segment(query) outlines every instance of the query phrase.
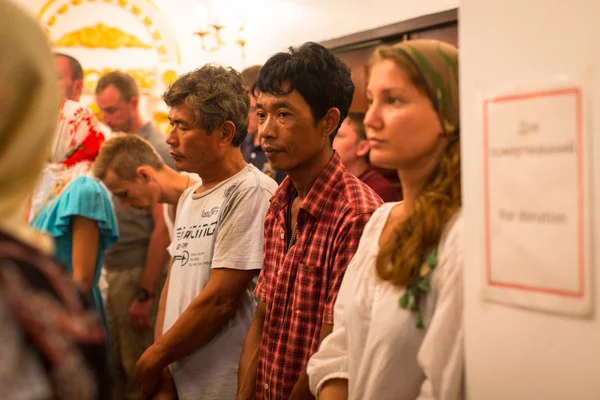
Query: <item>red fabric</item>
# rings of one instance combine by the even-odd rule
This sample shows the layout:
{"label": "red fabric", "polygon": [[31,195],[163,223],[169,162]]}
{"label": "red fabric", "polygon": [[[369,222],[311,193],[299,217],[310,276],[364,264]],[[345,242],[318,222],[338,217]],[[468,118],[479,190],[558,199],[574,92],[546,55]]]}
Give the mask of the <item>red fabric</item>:
{"label": "red fabric", "polygon": [[287,255],[286,215],[290,197],[296,190],[289,177],[284,180],[271,199],[271,205],[265,220],[264,263],[255,292],[258,298],[266,303],[266,313],[261,346],[255,397],[259,399],[287,399],[291,392],[301,372],[305,369],[309,359],[318,349],[321,324],[333,324],[333,310],[341,282],[347,266],[357,249],[362,232],[371,215],[382,203],[381,199],[371,190],[345,169],[335,152],[304,200],[298,215],[297,239]]}
{"label": "red fabric", "polygon": [[77,164],[83,161],[88,161],[93,162],[96,158],[99,152],[100,147],[104,141],[104,136],[102,133],[93,131],[90,127],[90,133],[78,147],[69,155],[68,159],[64,161],[64,164],[69,167]]}
{"label": "red fabric", "polygon": [[399,192],[385,177],[380,174],[373,168],[370,168],[358,177],[370,187],[382,198],[384,202],[396,202],[400,200]]}
{"label": "red fabric", "polygon": [[[81,107],[75,111],[70,120],[68,120],[66,126],[72,136],[69,145],[69,150],[63,164],[70,167],[84,161],[94,162],[99,152],[100,147],[104,141],[104,135],[100,130],[95,116],[87,109]],[[78,144],[78,136],[84,133],[85,137]]]}

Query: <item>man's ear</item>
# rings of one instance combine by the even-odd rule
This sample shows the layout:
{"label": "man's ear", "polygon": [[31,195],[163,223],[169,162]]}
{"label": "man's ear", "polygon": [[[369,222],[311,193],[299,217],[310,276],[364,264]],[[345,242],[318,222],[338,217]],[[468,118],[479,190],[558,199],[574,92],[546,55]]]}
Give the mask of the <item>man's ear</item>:
{"label": "man's ear", "polygon": [[338,108],[333,107],[328,110],[323,119],[325,126],[324,132],[325,136],[330,136],[334,133],[338,126],[340,122],[341,114]]}
{"label": "man's ear", "polygon": [[136,170],[136,172],[137,178],[141,180],[142,182],[147,183],[155,179],[154,178],[153,170],[147,166],[143,165],[144,166],[139,166]]}
{"label": "man's ear", "polygon": [[139,97],[135,96],[131,98],[130,103],[134,109],[137,109],[139,104]]}
{"label": "man's ear", "polygon": [[236,132],[236,128],[233,122],[231,121],[225,121],[221,126],[217,133],[221,134],[220,135],[220,140],[219,138],[220,143],[224,145],[228,145],[231,144],[234,138]]}
{"label": "man's ear", "polygon": [[83,89],[83,81],[82,79],[78,79],[74,82],[73,87],[74,85],[74,91],[77,96],[81,96]]}
{"label": "man's ear", "polygon": [[359,157],[363,157],[367,155],[370,149],[370,146],[368,140],[364,139],[360,140],[357,144],[356,156]]}

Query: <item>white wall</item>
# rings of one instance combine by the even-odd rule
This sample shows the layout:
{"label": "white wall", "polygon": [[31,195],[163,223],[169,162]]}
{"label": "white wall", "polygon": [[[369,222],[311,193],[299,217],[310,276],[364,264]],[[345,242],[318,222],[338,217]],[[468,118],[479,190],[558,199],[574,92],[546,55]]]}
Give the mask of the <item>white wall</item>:
{"label": "white wall", "polygon": [[[178,74],[192,70],[210,62],[234,67],[239,70],[247,66],[264,63],[271,55],[292,45],[297,45],[307,41],[320,41],[417,17],[458,7],[458,0],[421,0],[417,1],[365,0],[130,0],[123,6],[115,0],[84,0],[77,2],[69,0],[13,0],[22,4],[36,16],[40,15],[42,25],[46,26],[54,15],[57,21],[47,29],[53,42],[64,35],[101,22],[112,28],[117,28],[147,43],[155,45],[151,49],[63,47],[55,49],[78,58],[86,71],[110,69],[138,70],[155,77],[156,84],[146,89],[142,88],[141,111],[145,118],[153,118],[155,123],[166,130],[166,107],[160,98],[166,86],[163,76],[164,71],[173,71]],[[197,11],[198,5],[204,5],[212,17],[214,9],[221,9],[226,17],[236,21],[239,16],[246,18],[246,55],[244,60],[240,47],[231,44],[211,53],[202,49],[200,38],[194,34],[199,26]],[[167,47],[167,60],[160,60],[157,50],[158,46],[153,40],[149,30],[142,21],[148,15],[160,33]],[[100,77],[101,73],[86,74],[87,86],[80,101],[92,107],[94,102],[93,89],[95,85],[94,76]],[[132,7],[137,7],[142,13],[136,16]],[[180,62],[176,61],[177,46],[180,54]],[[68,9],[61,12],[62,5]]]}
{"label": "white wall", "polygon": [[[600,2],[596,0],[460,0],[461,85],[464,203],[467,222],[466,323],[467,378],[469,398],[477,400],[600,399],[600,321],[595,317],[590,320],[573,319],[486,303],[482,302],[481,289],[484,274],[482,143],[481,93],[514,85],[543,84],[558,77],[571,75],[580,76],[587,71],[597,74],[600,67],[600,54],[598,50]],[[592,247],[599,249],[600,186],[596,184],[592,194],[595,199],[593,225],[595,233]],[[600,124],[590,125],[593,149],[590,154],[600,154]],[[600,273],[592,274],[596,310],[600,310]],[[600,82],[597,78],[586,87],[590,99],[600,93]],[[592,119],[600,115],[600,102],[594,101],[587,109]],[[600,162],[591,157],[593,176],[599,177]],[[598,270],[600,259],[593,266]]]}
{"label": "white wall", "polygon": [[[320,41],[413,18],[458,7],[458,0],[294,0],[216,0],[234,14],[241,14],[247,17],[247,37],[246,66],[264,62],[273,53],[307,41]],[[239,48],[232,47],[213,52],[201,51],[199,38],[192,34],[197,26],[196,9],[199,4],[204,4],[210,9],[214,0],[154,0],[153,3],[157,5],[170,21],[176,34],[182,55],[182,71],[190,70],[209,62],[216,62],[238,68],[243,67]],[[17,0],[36,13],[48,0]],[[103,19],[109,24],[115,15],[106,15]]]}

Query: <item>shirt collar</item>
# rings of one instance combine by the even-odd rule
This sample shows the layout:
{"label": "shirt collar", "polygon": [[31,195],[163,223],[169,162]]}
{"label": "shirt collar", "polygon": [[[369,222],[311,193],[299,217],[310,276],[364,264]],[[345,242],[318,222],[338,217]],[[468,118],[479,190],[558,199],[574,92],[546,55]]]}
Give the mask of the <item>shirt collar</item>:
{"label": "shirt collar", "polygon": [[137,133],[138,135],[144,139],[148,140],[149,135],[150,137],[150,133],[152,130],[152,126],[151,122],[148,122],[142,126]]}
{"label": "shirt collar", "polygon": [[[331,200],[331,196],[322,194],[331,192],[340,181],[342,175],[346,170],[342,163],[338,154],[335,150],[334,153],[324,168],[323,168],[300,207],[316,218],[318,218],[324,207]],[[289,176],[287,176],[270,199],[273,210],[276,211],[288,204],[291,196],[296,190]]]}

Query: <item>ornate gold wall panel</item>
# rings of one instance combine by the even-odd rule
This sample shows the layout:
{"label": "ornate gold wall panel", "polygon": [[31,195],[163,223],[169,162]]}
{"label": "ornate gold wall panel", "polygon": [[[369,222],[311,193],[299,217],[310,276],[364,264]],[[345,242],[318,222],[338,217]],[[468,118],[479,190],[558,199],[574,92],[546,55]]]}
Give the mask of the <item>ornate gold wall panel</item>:
{"label": "ornate gold wall panel", "polygon": [[90,107],[101,120],[101,114],[94,98],[94,90],[100,77],[113,70],[121,70],[133,76],[140,89],[140,101],[142,113],[154,122],[158,129],[166,133],[169,129],[167,109],[160,97],[162,93],[178,76],[177,70],[181,64],[179,49],[176,37],[168,19],[151,0],[48,0],[40,10],[37,17],[54,47],[79,59],[84,67],[84,91],[81,101]]}
{"label": "ornate gold wall panel", "polygon": [[[150,0],[138,0],[134,1],[124,0],[48,0],[38,13],[37,17],[51,37],[52,28],[73,9],[92,5],[96,3],[103,3],[112,5],[133,15],[145,28],[152,39],[152,44],[145,43],[137,38],[129,38],[122,28],[110,27],[103,24],[85,27],[79,30],[63,36],[54,43],[58,46],[82,46],[94,48],[105,48],[114,49],[124,46],[115,47],[119,43],[137,43],[135,47],[156,49],[160,62],[176,61],[176,65],[181,63],[180,54],[175,35],[167,19],[156,5]],[[102,35],[118,36],[111,39],[99,39]],[[156,19],[159,15],[163,21],[159,24]],[[122,32],[116,32],[110,29],[118,29]],[[99,36],[99,31],[104,34]],[[152,13],[148,12],[153,9]]]}
{"label": "ornate gold wall panel", "polygon": [[[157,82],[155,71],[151,69],[128,69],[123,70],[134,78],[141,89],[151,89],[155,87]],[[107,68],[103,69],[88,69],[84,71],[84,88],[94,89],[100,77],[109,72],[116,70],[116,68]]]}
{"label": "ornate gold wall panel", "polygon": [[75,31],[65,34],[53,43],[54,46],[65,47],[74,47],[81,46],[89,48],[97,48],[118,49],[123,47],[132,48],[137,48],[150,49],[154,46],[143,42],[134,35],[130,35],[118,28],[108,26],[103,23],[97,23],[96,25],[85,27]]}

